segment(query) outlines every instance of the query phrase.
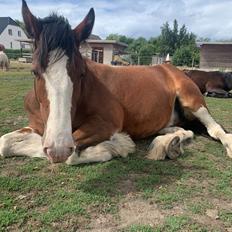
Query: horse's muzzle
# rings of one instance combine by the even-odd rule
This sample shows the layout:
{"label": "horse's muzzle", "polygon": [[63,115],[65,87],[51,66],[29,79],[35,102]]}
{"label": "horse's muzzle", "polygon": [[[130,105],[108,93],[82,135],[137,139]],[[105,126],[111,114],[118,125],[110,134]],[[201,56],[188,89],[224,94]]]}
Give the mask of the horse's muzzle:
{"label": "horse's muzzle", "polygon": [[44,149],[43,150],[49,160],[53,163],[61,163],[66,161],[70,155],[74,152],[75,148],[76,147],[44,147]]}

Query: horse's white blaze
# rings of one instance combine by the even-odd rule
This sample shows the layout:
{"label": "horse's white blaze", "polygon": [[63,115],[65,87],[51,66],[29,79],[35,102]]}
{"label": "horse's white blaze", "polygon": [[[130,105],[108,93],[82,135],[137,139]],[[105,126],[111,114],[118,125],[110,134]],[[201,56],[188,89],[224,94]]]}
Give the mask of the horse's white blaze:
{"label": "horse's white blaze", "polygon": [[232,158],[232,134],[229,134],[225,132],[222,128],[211,116],[206,108],[202,106],[195,112],[192,113],[205,125],[210,136],[218,140],[220,140],[226,149],[227,153],[228,156]]}
{"label": "horse's white blaze", "polygon": [[55,56],[61,52],[56,50],[49,53],[49,63],[47,68],[43,76],[45,80],[45,84],[48,98],[49,102],[49,114],[47,122],[46,132],[44,146],[53,146],[57,147],[74,145],[73,143],[71,121],[71,110],[72,102],[73,84],[70,77],[67,72],[67,66],[66,68],[68,57],[64,54],[58,61],[54,62]]}
{"label": "horse's white blaze", "polygon": [[65,164],[74,165],[80,164],[82,163],[101,162],[105,162],[112,159],[114,157],[120,156],[122,157],[126,157],[129,153],[133,153],[135,149],[135,145],[131,138],[127,135],[123,133],[115,133],[110,139],[110,140],[105,141],[95,146],[89,147],[81,152],[80,154],[73,153],[68,159]]}

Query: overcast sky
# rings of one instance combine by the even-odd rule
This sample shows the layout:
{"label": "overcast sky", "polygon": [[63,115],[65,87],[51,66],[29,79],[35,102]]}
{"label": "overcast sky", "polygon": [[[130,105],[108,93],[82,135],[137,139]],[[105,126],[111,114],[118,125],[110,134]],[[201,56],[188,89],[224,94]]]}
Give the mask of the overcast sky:
{"label": "overcast sky", "polygon": [[[93,33],[105,38],[109,33],[117,33],[133,37],[137,37],[142,36],[147,38],[154,37],[160,34],[160,28],[163,23],[167,21],[172,24],[173,20],[177,18],[179,25],[185,24],[189,31],[193,32],[199,37],[208,37],[212,40],[222,40],[232,39],[232,0],[140,0],[136,1],[130,0],[70,0],[66,1],[56,0],[28,0],[27,3],[33,14],[40,17],[44,17],[54,11],[67,17],[71,25],[75,27],[83,18],[91,7],[95,8],[96,18]],[[9,16],[15,19],[22,20],[21,13],[21,0],[0,0],[0,16]]]}

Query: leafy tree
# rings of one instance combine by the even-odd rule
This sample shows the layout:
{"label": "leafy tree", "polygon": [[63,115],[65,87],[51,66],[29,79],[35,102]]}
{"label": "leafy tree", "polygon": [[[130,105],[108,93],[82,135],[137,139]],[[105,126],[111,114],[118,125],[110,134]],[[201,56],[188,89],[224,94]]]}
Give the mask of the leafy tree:
{"label": "leafy tree", "polygon": [[187,66],[198,65],[199,63],[199,57],[200,59],[199,50],[194,46],[189,45],[187,46],[182,46],[175,51],[173,56],[172,59],[172,63],[177,66]]}
{"label": "leafy tree", "polygon": [[206,37],[200,37],[195,40],[198,42],[209,42],[212,40],[210,38]]}
{"label": "leafy tree", "polygon": [[116,40],[116,41],[125,43],[129,45],[130,44],[134,41],[134,39],[130,37],[126,37],[125,35],[115,34],[111,34],[107,36],[106,39],[109,40]]}
{"label": "leafy tree", "polygon": [[140,53],[140,49],[148,43],[146,39],[142,37],[138,37],[140,38],[134,39],[134,41],[130,44],[129,44],[127,49],[128,53],[132,54],[131,55],[131,58],[133,63],[136,64],[140,63],[139,61],[140,57],[139,59]]}
{"label": "leafy tree", "polygon": [[154,50],[155,53],[158,49],[158,37],[152,37],[148,40],[148,44],[151,44],[153,46]]}
{"label": "leafy tree", "polygon": [[142,46],[139,51],[140,62],[138,62],[142,65],[147,65],[151,64],[152,57],[155,53],[155,49],[153,45],[148,43],[143,45]]}
{"label": "leafy tree", "polygon": [[182,46],[192,45],[195,44],[196,36],[192,33],[187,32],[187,29],[185,25],[181,25],[183,26],[179,29],[178,23],[176,19],[175,19],[173,23],[173,29],[171,29],[168,22],[165,23],[161,28],[161,35],[159,36],[158,43],[158,49],[161,54],[164,55],[168,54],[173,55],[176,50]]}

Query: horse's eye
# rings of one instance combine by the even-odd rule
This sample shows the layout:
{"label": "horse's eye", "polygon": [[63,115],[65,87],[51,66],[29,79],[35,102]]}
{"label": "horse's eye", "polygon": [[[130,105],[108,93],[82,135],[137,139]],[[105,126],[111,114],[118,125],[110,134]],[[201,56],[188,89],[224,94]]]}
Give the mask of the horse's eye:
{"label": "horse's eye", "polygon": [[35,77],[39,77],[39,72],[37,70],[33,70],[32,68],[31,72]]}

